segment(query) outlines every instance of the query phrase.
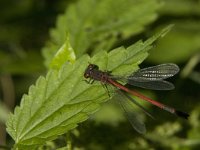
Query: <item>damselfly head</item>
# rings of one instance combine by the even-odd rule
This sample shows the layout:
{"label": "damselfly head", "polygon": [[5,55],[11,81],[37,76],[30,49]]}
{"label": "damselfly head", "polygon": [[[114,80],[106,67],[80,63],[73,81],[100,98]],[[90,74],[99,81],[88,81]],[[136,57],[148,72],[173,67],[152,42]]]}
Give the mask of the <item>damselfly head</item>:
{"label": "damselfly head", "polygon": [[97,65],[93,64],[89,64],[85,71],[84,76],[86,78],[92,77],[91,76],[91,72],[92,74],[93,70],[98,70],[99,68]]}

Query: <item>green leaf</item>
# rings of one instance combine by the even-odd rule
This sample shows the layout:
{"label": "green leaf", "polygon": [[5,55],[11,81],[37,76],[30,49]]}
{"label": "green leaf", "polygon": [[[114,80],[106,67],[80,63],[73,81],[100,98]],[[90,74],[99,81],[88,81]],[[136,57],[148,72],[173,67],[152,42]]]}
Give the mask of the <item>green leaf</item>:
{"label": "green leaf", "polygon": [[[67,145],[66,147],[59,148],[56,150],[68,150],[68,149]],[[70,150],[70,149],[69,148],[69,150]]]}
{"label": "green leaf", "polygon": [[178,63],[183,62],[189,59],[195,53],[199,51],[200,47],[200,30],[199,25],[200,27],[200,22],[195,21],[195,22],[189,21],[191,22],[180,21],[179,22],[175,22],[175,25],[171,32],[166,36],[158,41],[156,46],[151,52],[151,54],[148,60],[154,63],[173,62]]}
{"label": "green leaf", "polygon": [[[0,52],[0,73],[19,74],[28,74],[40,72],[43,70],[44,70],[44,65],[43,67],[41,59],[42,60],[41,56],[38,52],[32,51],[28,51],[30,52],[25,53],[21,56],[19,56],[14,53],[11,55],[5,52]],[[32,63],[27,63],[27,62],[31,62]]]}
{"label": "green leaf", "polygon": [[191,79],[197,83],[200,84],[200,72],[194,71],[193,71],[189,77],[191,78],[189,79]]}
{"label": "green leaf", "polygon": [[122,39],[126,39],[131,36],[139,33],[144,30],[145,25],[149,24],[156,19],[157,15],[156,12],[161,5],[155,0],[131,0],[124,2],[124,0],[100,0],[81,0],[69,6],[66,10],[65,14],[60,15],[57,20],[56,28],[51,30],[50,35],[51,39],[43,49],[43,54],[45,58],[45,62],[46,66],[48,66],[56,52],[66,40],[66,33],[68,32],[70,36],[70,40],[73,48],[74,48],[76,56],[80,56],[85,53],[89,50],[92,50],[92,52],[96,52],[100,50],[110,50],[110,49],[116,41],[121,41]]}
{"label": "green leaf", "polygon": [[76,57],[75,56],[74,50],[73,49],[70,44],[69,39],[69,38],[68,36],[66,41],[57,52],[54,57],[50,65],[52,69],[53,68],[56,69],[60,69],[61,66],[67,61],[71,62],[72,63],[74,62]]}
{"label": "green leaf", "polygon": [[21,101],[20,107],[16,107],[14,114],[11,114],[7,122],[7,130],[10,135],[15,141],[15,147],[21,149],[29,149],[34,146],[41,145],[46,141],[55,139],[59,135],[63,134],[76,127],[78,123],[86,120],[88,116],[98,110],[101,103],[109,99],[109,97],[105,90],[98,81],[91,85],[83,81],[84,79],[83,75],[86,67],[88,66],[88,62],[99,65],[100,69],[113,71],[114,74],[120,74],[131,73],[138,69],[138,65],[148,56],[148,50],[152,48],[152,43],[159,37],[165,34],[169,29],[168,27],[145,42],[140,41],[126,48],[120,47],[108,53],[103,50],[91,58],[87,54],[78,59],[74,64],[66,63],[58,70],[53,69],[49,71],[46,77],[41,77],[37,80],[36,84],[31,86],[27,95],[24,95]]}
{"label": "green leaf", "polygon": [[198,1],[192,0],[163,0],[164,4],[164,6],[160,10],[161,14],[167,15],[180,16],[186,16],[188,17],[190,15],[195,15],[199,16],[200,15],[200,11],[199,6],[200,8],[200,3]]}
{"label": "green leaf", "polygon": [[7,107],[0,101],[0,123],[5,123],[8,117],[9,111]]}

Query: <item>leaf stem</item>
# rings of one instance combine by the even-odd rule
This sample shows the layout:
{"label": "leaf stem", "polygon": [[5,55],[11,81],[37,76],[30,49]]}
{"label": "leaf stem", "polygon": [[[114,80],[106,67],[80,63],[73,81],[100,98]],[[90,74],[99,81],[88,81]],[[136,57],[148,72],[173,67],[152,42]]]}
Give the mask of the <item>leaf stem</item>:
{"label": "leaf stem", "polygon": [[72,150],[72,142],[70,132],[66,134],[66,140],[67,146],[67,150]]}

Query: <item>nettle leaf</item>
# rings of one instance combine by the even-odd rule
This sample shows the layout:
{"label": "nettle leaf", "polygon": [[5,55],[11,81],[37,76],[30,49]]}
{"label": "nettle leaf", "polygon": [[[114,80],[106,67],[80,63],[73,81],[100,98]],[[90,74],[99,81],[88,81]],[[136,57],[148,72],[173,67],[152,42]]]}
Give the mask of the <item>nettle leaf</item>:
{"label": "nettle leaf", "polygon": [[127,48],[122,47],[115,49],[109,53],[102,51],[91,58],[87,55],[80,57],[74,64],[66,63],[58,70],[50,70],[46,76],[47,77],[39,77],[35,85],[31,86],[27,95],[24,95],[21,101],[20,107],[16,107],[14,114],[11,114],[7,122],[7,130],[10,135],[15,141],[15,148],[22,149],[29,149],[45,143],[46,141],[55,139],[57,136],[63,134],[76,127],[78,123],[85,121],[89,115],[97,111],[101,103],[109,99],[109,97],[105,90],[98,81],[91,85],[83,81],[84,79],[83,75],[86,67],[88,66],[88,62],[97,64],[103,70],[108,70],[113,71],[113,73],[119,74],[130,73],[137,69],[139,64],[148,56],[148,50],[152,48],[152,43],[159,37],[165,34],[171,27],[168,27],[158,34],[144,42],[140,41]]}
{"label": "nettle leaf", "polygon": [[74,62],[76,58],[73,48],[72,48],[69,40],[69,36],[68,36],[66,41],[65,42],[57,52],[52,60],[50,64],[50,67],[54,69],[60,69],[60,68],[66,61],[66,60],[72,63]]}
{"label": "nettle leaf", "polygon": [[56,52],[66,40],[66,32],[68,32],[70,36],[70,41],[75,52],[76,56],[80,56],[88,51],[96,52],[100,50],[104,50],[108,51],[113,45],[117,40],[122,40],[134,35],[144,30],[145,25],[149,24],[155,20],[157,16],[156,11],[162,6],[155,0],[131,0],[127,1],[121,0],[100,0],[80,0],[75,3],[69,6],[66,10],[66,12],[58,17],[57,22],[56,28],[50,31],[50,35],[51,39],[43,49],[43,54],[46,60],[45,64],[48,66]]}
{"label": "nettle leaf", "polygon": [[199,25],[200,27],[200,22],[198,21],[189,21],[191,22],[185,21],[174,21],[175,25],[174,27],[168,35],[158,41],[156,46],[152,51],[150,57],[148,57],[148,61],[155,63],[171,62],[180,63],[187,61],[190,57],[199,51],[200,47],[200,30]]}

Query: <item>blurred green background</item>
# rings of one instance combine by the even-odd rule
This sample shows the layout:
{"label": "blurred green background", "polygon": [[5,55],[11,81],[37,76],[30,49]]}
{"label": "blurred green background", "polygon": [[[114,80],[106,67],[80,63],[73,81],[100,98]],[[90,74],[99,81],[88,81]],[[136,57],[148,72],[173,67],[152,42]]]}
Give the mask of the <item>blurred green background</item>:
{"label": "blurred green background", "polygon": [[[190,120],[182,120],[148,105],[146,107],[155,116],[156,120],[146,117],[145,120],[148,131],[146,135],[140,135],[134,130],[117,107],[110,102],[106,103],[99,112],[94,115],[90,119],[83,123],[75,130],[70,133],[73,148],[79,150],[87,149],[95,150],[114,149],[118,150],[125,149],[162,149],[187,150],[200,148],[200,39],[200,0],[120,0],[104,0],[100,1],[96,0],[59,0],[55,1],[45,0],[36,1],[32,0],[0,0],[0,145],[6,145],[11,146],[13,142],[9,135],[6,135],[5,124],[9,111],[13,112],[16,105],[19,105],[22,95],[27,92],[30,85],[41,75],[45,75],[50,60],[59,48],[65,41],[65,36],[69,33],[72,45],[75,50],[77,58],[83,54],[88,53],[92,55],[102,49],[108,51],[121,45],[128,46],[141,39],[146,39],[164,27],[170,24],[174,24],[172,30],[163,38],[159,39],[151,51],[149,57],[140,65],[143,67],[170,62],[175,63],[180,66],[181,71],[177,76],[172,79],[176,89],[172,91],[152,91],[142,90],[142,92],[160,101],[190,113]],[[62,136],[58,139],[48,143],[40,149],[54,149],[66,145],[65,137]]]}

